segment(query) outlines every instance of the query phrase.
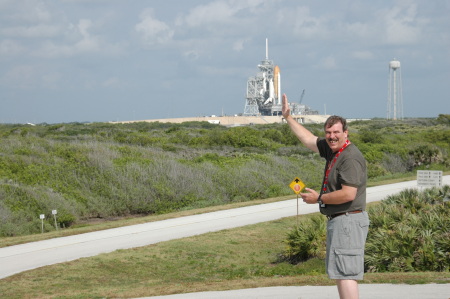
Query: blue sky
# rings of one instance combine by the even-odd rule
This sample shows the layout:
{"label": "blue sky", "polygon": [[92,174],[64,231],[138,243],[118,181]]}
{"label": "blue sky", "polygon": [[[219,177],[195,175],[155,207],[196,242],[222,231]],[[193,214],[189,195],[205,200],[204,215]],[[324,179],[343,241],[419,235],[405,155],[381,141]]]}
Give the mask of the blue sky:
{"label": "blue sky", "polygon": [[258,65],[265,57],[265,39],[269,38],[269,58],[281,69],[281,88],[291,101],[299,100],[302,89],[306,90],[303,103],[322,113],[335,114],[350,118],[386,117],[389,63],[394,57],[401,62],[404,117],[436,117],[441,113],[450,113],[450,0],[355,1],[295,0],[219,0],[213,1],[185,0],[122,1],[116,0],[0,0],[0,123],[28,123],[95,122],[238,114],[244,111],[247,78],[256,75]]}

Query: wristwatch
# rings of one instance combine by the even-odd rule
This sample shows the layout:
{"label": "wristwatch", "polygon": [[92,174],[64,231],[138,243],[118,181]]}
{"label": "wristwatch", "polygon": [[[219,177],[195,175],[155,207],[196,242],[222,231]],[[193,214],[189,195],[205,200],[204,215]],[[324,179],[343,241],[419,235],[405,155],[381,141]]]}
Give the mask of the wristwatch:
{"label": "wristwatch", "polygon": [[323,202],[321,198],[322,197],[322,193],[320,193],[317,201],[319,203],[319,207],[321,208],[325,208],[326,206]]}
{"label": "wristwatch", "polygon": [[321,206],[323,203],[321,199],[322,193],[320,193],[318,198],[317,201]]}

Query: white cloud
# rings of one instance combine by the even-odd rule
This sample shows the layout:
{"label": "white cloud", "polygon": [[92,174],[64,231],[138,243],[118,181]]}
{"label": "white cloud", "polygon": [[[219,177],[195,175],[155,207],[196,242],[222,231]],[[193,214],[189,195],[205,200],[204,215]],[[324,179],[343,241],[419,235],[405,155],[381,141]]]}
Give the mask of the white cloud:
{"label": "white cloud", "polygon": [[174,34],[174,30],[169,27],[166,23],[159,20],[153,17],[153,9],[146,9],[140,16],[141,22],[135,25],[135,29],[140,35],[143,43],[150,46],[158,44],[162,44],[166,43],[171,40]]}
{"label": "white cloud", "polygon": [[197,51],[193,50],[189,50],[185,52],[184,51],[183,56],[188,60],[193,61],[198,60],[199,56],[200,58],[200,53]]}
{"label": "white cloud", "polygon": [[7,71],[2,77],[0,81],[3,85],[10,87],[26,89],[36,86],[36,72],[35,68],[29,65],[17,65]]}
{"label": "white cloud", "polygon": [[0,84],[5,86],[17,88],[22,89],[31,89],[35,88],[50,89],[58,89],[61,85],[62,74],[45,65],[33,64],[18,64],[9,69],[1,76],[0,80]]}
{"label": "white cloud", "polygon": [[2,19],[12,21],[23,25],[27,24],[42,23],[47,23],[51,22],[52,18],[52,13],[48,8],[46,4],[47,1],[36,0],[16,1],[18,0],[13,1],[1,0],[0,3],[0,14]]}
{"label": "white cloud", "polygon": [[326,18],[323,16],[313,16],[309,8],[304,6],[300,6],[293,9],[283,9],[278,12],[276,18],[277,22],[282,28],[286,28],[286,32],[292,32],[294,35],[303,39],[315,39],[313,40],[321,39],[327,36],[328,33],[327,22]]}
{"label": "white cloud", "polygon": [[189,14],[181,20],[178,21],[191,27],[205,26],[209,24],[214,23],[229,22],[234,15],[238,9],[232,7],[225,1],[216,1],[207,4],[198,6],[190,10]]}
{"label": "white cloud", "polygon": [[51,89],[56,89],[60,87],[62,85],[60,85],[62,77],[60,73],[56,72],[47,72],[49,73],[41,74],[41,85],[46,88]]}
{"label": "white cloud", "polygon": [[[108,24],[104,20],[109,10],[105,10],[102,15],[94,19],[78,17],[90,15],[90,11],[80,14],[76,11],[66,10],[62,4],[38,0],[28,0],[24,1],[13,1],[0,3],[4,10],[0,12],[0,40],[2,53],[6,52],[18,51],[21,45],[21,53],[26,53],[28,57],[39,57],[52,58],[82,55],[90,53],[114,54],[121,53],[125,43],[110,43],[105,39],[107,35],[115,39],[115,32],[109,35]],[[5,42],[7,40],[15,42]]]}
{"label": "white cloud", "polygon": [[364,60],[368,60],[374,58],[374,56],[373,52],[369,51],[355,51],[353,52],[352,53],[352,57],[356,58],[357,59]]}
{"label": "white cloud", "polygon": [[[219,26],[223,28],[224,25],[230,26],[236,29],[241,30],[247,26],[246,30],[256,28],[254,22],[250,29],[249,22],[255,21],[260,16],[264,15],[268,12],[273,12],[274,5],[279,1],[249,0],[220,0],[218,1],[212,1],[206,4],[193,7],[187,14],[183,14],[178,17],[174,23],[178,26],[187,26],[191,28],[200,28],[212,31],[216,31]],[[270,19],[267,19],[267,24],[270,24]],[[246,26],[242,26],[244,23]]]}
{"label": "white cloud", "polygon": [[243,50],[244,48],[244,43],[247,41],[244,39],[240,39],[236,41],[235,41],[233,45],[233,50],[237,52],[239,52]]}
{"label": "white cloud", "polygon": [[92,25],[92,21],[88,19],[80,19],[76,25],[70,24],[69,28],[65,32],[61,37],[63,40],[59,42],[47,39],[42,42],[40,48],[34,54],[38,56],[50,57],[67,56],[72,56],[87,53],[95,53],[108,48],[107,45],[102,42],[99,36],[93,35],[89,32]]}
{"label": "white cloud", "polygon": [[369,24],[370,23],[354,22],[356,23],[345,24],[346,35],[351,36],[354,38],[367,38],[373,34],[374,30],[372,28],[374,27]]}
{"label": "white cloud", "polygon": [[328,56],[321,60],[318,65],[315,66],[320,69],[330,70],[337,69],[337,64],[336,59],[332,56]]}
{"label": "white cloud", "polygon": [[32,26],[24,26],[4,28],[0,31],[2,35],[18,38],[16,37],[33,38],[45,38],[57,36],[60,32],[60,28],[56,26],[43,24]]}
{"label": "white cloud", "polygon": [[23,47],[15,41],[6,39],[0,42],[0,55],[3,56],[16,55],[21,53],[24,51],[24,47]]}
{"label": "white cloud", "polygon": [[96,51],[100,50],[101,47],[99,39],[97,36],[93,36],[89,33],[89,29],[92,25],[92,21],[87,19],[81,19],[76,27],[82,36],[82,39],[77,42],[74,47],[75,52],[89,52]]}
{"label": "white cloud", "polygon": [[104,81],[103,80],[102,86],[105,87],[119,87],[121,84],[121,80],[116,77],[112,77],[108,79]]}
{"label": "white cloud", "polygon": [[415,43],[419,41],[421,32],[420,27],[422,21],[417,19],[417,5],[411,5],[407,8],[397,7],[399,6],[393,8],[387,12],[384,18],[385,26],[385,41],[389,44],[411,44]]}
{"label": "white cloud", "polygon": [[49,12],[47,8],[43,2],[38,2],[32,10],[32,12],[36,19],[41,22],[48,22],[51,20],[52,16],[51,12]]}
{"label": "white cloud", "polygon": [[[174,22],[174,30],[176,30],[176,40],[178,47],[183,49],[184,52],[196,52],[198,57],[209,59],[221,53],[230,49],[235,52],[241,52],[246,44],[255,36],[267,31],[268,28],[274,27],[273,20],[273,15],[275,10],[274,5],[280,1],[248,0],[219,0],[217,1],[205,1],[205,4],[194,6],[186,11],[180,12]],[[192,58],[191,55],[186,56]]]}

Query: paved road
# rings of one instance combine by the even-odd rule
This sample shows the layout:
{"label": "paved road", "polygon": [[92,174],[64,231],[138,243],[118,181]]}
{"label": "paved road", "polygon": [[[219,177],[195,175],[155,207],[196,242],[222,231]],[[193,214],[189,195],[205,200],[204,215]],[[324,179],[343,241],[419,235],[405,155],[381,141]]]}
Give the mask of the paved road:
{"label": "paved road", "polygon": [[[217,291],[174,295],[149,297],[144,298],[158,299],[208,299],[212,298],[217,299],[264,299],[268,298],[297,299],[338,299],[339,297],[336,286],[291,286],[287,287],[273,287],[249,289],[226,291]],[[359,284],[360,299],[397,299],[401,298],[408,299],[450,299],[450,284],[405,285],[391,284]]]}
{"label": "paved road", "polygon": [[[279,202],[221,211],[166,220],[77,235],[7,247],[0,249],[0,279],[28,270],[44,266],[68,261],[114,251],[118,249],[124,249],[143,246],[180,238],[252,224],[274,220],[286,217],[296,216],[297,210],[297,200],[295,199]],[[368,188],[368,202],[381,200],[390,194],[394,194],[406,188],[416,187],[417,181],[410,181],[401,183]],[[307,214],[317,211],[317,205],[306,205],[300,199],[298,214]],[[450,184],[450,176],[444,176],[443,183]]]}

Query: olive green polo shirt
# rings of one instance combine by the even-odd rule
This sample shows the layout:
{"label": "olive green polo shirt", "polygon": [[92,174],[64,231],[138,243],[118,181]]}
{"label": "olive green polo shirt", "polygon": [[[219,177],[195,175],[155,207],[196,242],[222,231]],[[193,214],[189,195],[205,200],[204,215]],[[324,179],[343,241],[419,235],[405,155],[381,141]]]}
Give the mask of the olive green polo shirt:
{"label": "olive green polo shirt", "polygon": [[[337,159],[328,176],[327,193],[342,189],[342,185],[356,187],[357,191],[355,199],[352,201],[341,204],[326,204],[324,208],[320,208],[321,214],[330,215],[357,210],[365,210],[366,206],[366,194],[367,172],[366,161],[364,157],[357,147],[352,142],[344,149]],[[331,161],[334,157],[335,153],[333,153],[324,138],[318,138],[317,145],[321,157],[325,158],[327,161]]]}

